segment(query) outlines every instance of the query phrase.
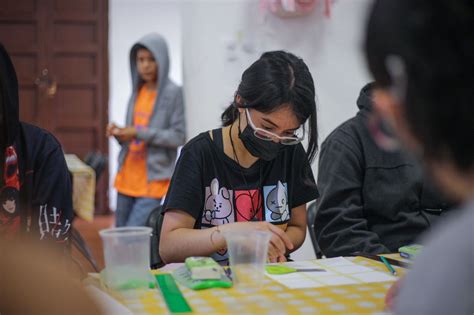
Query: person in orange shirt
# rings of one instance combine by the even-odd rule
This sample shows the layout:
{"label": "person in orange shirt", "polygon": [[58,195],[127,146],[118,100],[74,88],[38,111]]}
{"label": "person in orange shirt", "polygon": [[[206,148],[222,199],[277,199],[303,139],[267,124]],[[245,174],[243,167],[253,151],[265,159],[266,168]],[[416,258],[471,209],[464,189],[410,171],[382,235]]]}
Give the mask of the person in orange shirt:
{"label": "person in orange shirt", "polygon": [[167,191],[173,171],[177,148],[185,142],[185,125],[182,89],[168,78],[169,66],[168,47],[163,37],[157,34],[148,34],[131,47],[130,57],[133,91],[129,101],[125,127],[121,128],[114,123],[109,124],[106,132],[109,137],[114,136],[122,147],[119,156],[119,167],[115,182],[115,187],[118,192],[116,214],[116,226],[137,226],[144,225],[151,211],[160,204]]}

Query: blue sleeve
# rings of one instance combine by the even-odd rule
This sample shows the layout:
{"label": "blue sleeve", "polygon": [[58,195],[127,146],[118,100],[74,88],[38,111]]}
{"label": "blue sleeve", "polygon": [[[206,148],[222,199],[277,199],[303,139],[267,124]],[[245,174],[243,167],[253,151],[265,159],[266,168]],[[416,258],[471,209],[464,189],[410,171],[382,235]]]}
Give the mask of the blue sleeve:
{"label": "blue sleeve", "polygon": [[472,268],[474,261],[474,233],[472,228],[474,224],[474,203],[470,204],[455,215],[448,218],[425,235],[421,241],[424,246],[411,268],[401,282],[400,294],[395,301],[395,314],[474,314],[474,301],[473,297],[474,287],[474,275]]}

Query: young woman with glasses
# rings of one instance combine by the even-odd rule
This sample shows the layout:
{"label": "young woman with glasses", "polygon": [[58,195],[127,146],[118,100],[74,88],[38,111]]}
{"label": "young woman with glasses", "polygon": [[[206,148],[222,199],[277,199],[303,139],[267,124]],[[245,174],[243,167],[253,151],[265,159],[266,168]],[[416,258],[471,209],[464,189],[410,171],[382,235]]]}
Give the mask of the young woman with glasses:
{"label": "young woman with glasses", "polygon": [[[179,262],[190,256],[210,256],[224,264],[228,259],[225,240],[223,232],[242,232],[256,230],[270,231],[272,235],[268,256],[270,262],[285,261],[289,254],[301,246],[306,235],[306,203],[318,197],[318,192],[310,165],[317,153],[317,121],[314,83],[308,68],[302,59],[283,51],[266,52],[244,72],[232,103],[222,114],[223,127],[202,133],[185,145],[178,160],[164,207],[164,217],[160,243],[160,255],[165,262]],[[302,139],[308,143],[306,152],[301,143]]]}

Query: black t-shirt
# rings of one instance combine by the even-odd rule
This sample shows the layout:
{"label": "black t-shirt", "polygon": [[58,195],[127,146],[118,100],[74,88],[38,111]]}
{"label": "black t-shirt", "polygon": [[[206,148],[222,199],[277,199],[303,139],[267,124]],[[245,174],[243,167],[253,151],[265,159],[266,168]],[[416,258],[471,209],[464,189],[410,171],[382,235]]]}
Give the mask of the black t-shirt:
{"label": "black t-shirt", "polygon": [[[250,168],[244,168],[224,153],[222,141],[222,129],[215,129],[213,133],[213,141],[208,132],[202,133],[187,143],[183,148],[177,163],[164,206],[164,211],[171,209],[178,209],[189,213],[196,221],[194,228],[209,228],[217,225],[236,222],[255,221],[266,221],[279,225],[285,225],[289,222],[291,215],[291,209],[297,207],[317,198],[319,194],[315,182],[304,148],[301,144],[284,147],[275,159],[271,161],[257,160]],[[212,256],[218,261],[228,259],[225,251]]]}

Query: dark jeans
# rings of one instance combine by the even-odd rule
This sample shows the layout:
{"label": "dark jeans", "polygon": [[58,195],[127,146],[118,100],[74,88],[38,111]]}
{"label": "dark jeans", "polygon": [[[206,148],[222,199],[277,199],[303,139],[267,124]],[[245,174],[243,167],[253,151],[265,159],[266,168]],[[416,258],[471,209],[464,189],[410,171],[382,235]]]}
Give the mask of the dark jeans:
{"label": "dark jeans", "polygon": [[161,204],[161,199],[149,198],[133,197],[125,195],[118,193],[117,199],[116,220],[116,227],[127,226],[145,226],[147,218],[148,218],[152,210]]}

